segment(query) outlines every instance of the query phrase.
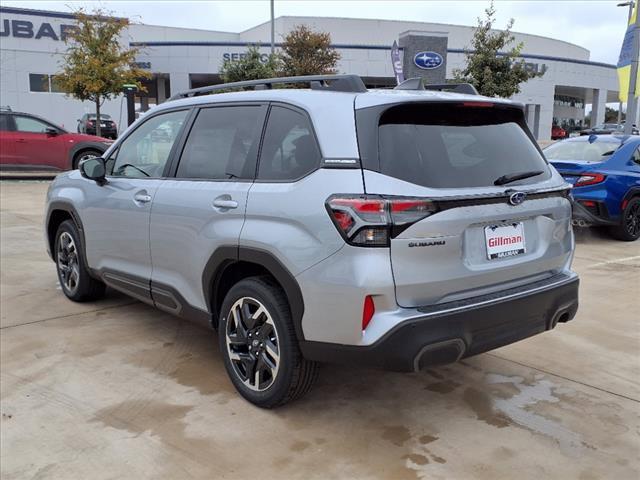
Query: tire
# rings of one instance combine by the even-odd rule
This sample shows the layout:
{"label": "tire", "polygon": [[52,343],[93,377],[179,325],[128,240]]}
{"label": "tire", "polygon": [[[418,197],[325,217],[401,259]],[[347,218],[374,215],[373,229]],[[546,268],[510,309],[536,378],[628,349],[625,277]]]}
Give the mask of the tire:
{"label": "tire", "polygon": [[60,224],[55,237],[54,255],[59,282],[63,292],[70,300],[77,302],[84,302],[98,299],[103,297],[105,293],[105,284],[90,276],[82,254],[82,247],[80,236],[74,222],[69,219]]}
{"label": "tire", "polygon": [[74,156],[73,163],[73,168],[74,170],[78,168],[80,162],[86,159],[101,156],[103,152],[93,149],[87,149],[79,152]]}
{"label": "tire", "polygon": [[[287,299],[281,288],[268,276],[246,278],[240,281],[230,289],[222,304],[218,334],[218,339],[226,370],[237,391],[247,400],[257,406],[264,408],[271,408],[283,405],[301,397],[309,391],[317,377],[318,367],[316,363],[304,359],[299,349]],[[258,373],[256,378],[256,366]]]}
{"label": "tire", "polygon": [[627,204],[621,216],[621,221],[620,225],[611,228],[610,232],[614,238],[623,241],[634,241],[640,238],[640,197],[633,197]]}

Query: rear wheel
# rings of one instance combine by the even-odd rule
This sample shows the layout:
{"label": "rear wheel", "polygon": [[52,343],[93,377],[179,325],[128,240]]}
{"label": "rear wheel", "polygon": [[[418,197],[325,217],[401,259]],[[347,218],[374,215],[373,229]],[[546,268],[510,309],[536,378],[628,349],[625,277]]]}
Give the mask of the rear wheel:
{"label": "rear wheel", "polygon": [[77,169],[81,161],[91,158],[102,156],[102,152],[94,149],[86,149],[88,150],[83,150],[77,153],[73,161],[73,170]]}
{"label": "rear wheel", "polygon": [[79,233],[73,221],[67,220],[60,224],[56,234],[55,247],[55,258],[59,283],[65,295],[70,299],[77,302],[91,301],[103,297],[105,292],[105,284],[91,277],[81,253],[82,246]]}
{"label": "rear wheel", "polygon": [[311,387],[317,375],[317,364],[304,359],[299,350],[288,303],[284,292],[268,277],[252,277],[239,282],[227,293],[221,309],[221,318],[218,330],[219,344],[227,372],[234,386],[243,397],[259,407],[268,408],[279,406],[303,396]]}
{"label": "rear wheel", "polygon": [[640,238],[640,197],[633,197],[627,204],[623,212],[620,225],[611,228],[611,234],[616,238],[623,241],[634,241]]}

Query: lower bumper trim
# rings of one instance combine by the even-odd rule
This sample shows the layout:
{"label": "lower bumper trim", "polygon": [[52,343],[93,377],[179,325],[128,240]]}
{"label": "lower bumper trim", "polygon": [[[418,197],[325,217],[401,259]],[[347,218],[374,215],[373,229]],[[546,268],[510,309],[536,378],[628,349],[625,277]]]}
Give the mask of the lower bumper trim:
{"label": "lower bumper trim", "polygon": [[579,281],[576,277],[553,287],[518,296],[509,296],[488,304],[446,311],[440,314],[431,313],[400,324],[371,346],[357,346],[308,341],[299,342],[301,350],[306,359],[334,363],[353,364],[399,371],[413,371],[435,365],[448,363],[510,344],[554,328],[559,323],[567,322],[575,316],[578,306],[578,293]]}

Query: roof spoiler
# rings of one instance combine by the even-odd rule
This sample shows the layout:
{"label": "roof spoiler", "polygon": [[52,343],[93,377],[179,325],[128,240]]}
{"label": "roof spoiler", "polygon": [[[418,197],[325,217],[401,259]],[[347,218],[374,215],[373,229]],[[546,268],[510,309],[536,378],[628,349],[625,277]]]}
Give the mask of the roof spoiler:
{"label": "roof spoiler", "polygon": [[479,94],[475,87],[469,83],[456,83],[434,84],[425,85],[422,77],[414,77],[406,80],[395,87],[394,90],[425,90],[446,91],[450,92],[474,95],[479,95]]}
{"label": "roof spoiler", "polygon": [[325,91],[359,93],[363,93],[368,90],[360,77],[356,75],[313,75],[309,76],[302,76],[284,77],[256,80],[234,82],[214,85],[197,88],[178,93],[168,99],[173,100],[197,96],[213,94],[217,92],[240,88],[240,89],[249,88],[256,90],[272,89],[274,85],[295,84],[309,84],[311,89]]}

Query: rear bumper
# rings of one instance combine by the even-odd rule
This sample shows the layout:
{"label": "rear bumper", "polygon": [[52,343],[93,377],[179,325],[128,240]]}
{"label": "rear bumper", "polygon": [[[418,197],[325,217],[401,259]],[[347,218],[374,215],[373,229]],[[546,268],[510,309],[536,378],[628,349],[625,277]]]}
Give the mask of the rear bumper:
{"label": "rear bumper", "polygon": [[374,344],[369,346],[354,346],[304,341],[300,345],[303,354],[307,359],[324,362],[354,364],[400,371],[416,371],[429,366],[449,363],[503,346],[554,328],[558,322],[567,322],[575,316],[578,306],[579,278],[575,275],[559,275],[550,280],[494,294],[445,305],[438,305],[438,310],[426,308],[421,310],[424,315],[401,323]]}
{"label": "rear bumper", "polygon": [[572,224],[575,226],[579,226],[584,227],[594,225],[613,225],[617,223],[609,217],[606,206],[603,202],[595,201],[596,207],[592,208],[592,211],[581,204],[579,200],[573,200],[572,205],[573,210],[572,217]]}

